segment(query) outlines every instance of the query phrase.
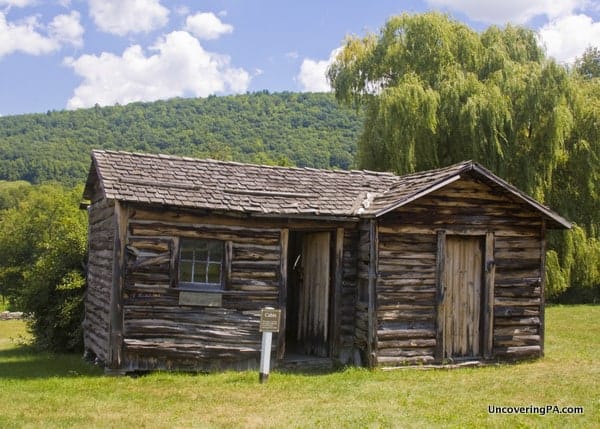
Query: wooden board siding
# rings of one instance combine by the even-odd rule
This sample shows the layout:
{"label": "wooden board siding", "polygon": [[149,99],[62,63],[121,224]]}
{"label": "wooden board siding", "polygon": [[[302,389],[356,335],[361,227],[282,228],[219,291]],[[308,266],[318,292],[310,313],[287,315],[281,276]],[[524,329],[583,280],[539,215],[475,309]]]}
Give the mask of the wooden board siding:
{"label": "wooden board siding", "polygon": [[437,239],[435,234],[426,234],[414,233],[398,234],[382,232],[380,227],[379,244],[379,275],[377,287],[378,301],[378,332],[378,360],[380,364],[389,366],[402,364],[432,362],[434,353],[436,309],[435,300],[436,287],[435,268]]}
{"label": "wooden board siding", "polygon": [[354,337],[355,346],[363,363],[368,363],[367,349],[369,324],[368,309],[368,289],[369,267],[369,222],[360,223],[358,234],[357,257],[357,287],[355,317],[355,339]]}
{"label": "wooden board siding", "polygon": [[112,261],[114,241],[114,202],[106,200],[101,200],[89,206],[88,213],[89,224],[88,229],[89,239],[88,246],[87,285],[84,302],[85,308],[85,317],[83,322],[84,340],[84,348],[87,354],[92,354],[104,363],[108,360],[109,340],[109,319],[110,297],[112,278]]}
{"label": "wooden board siding", "polygon": [[298,314],[297,340],[304,346],[304,354],[323,357],[329,356],[329,347],[330,333],[329,329],[330,307],[330,232],[325,232],[305,233],[302,241],[303,247],[302,252],[303,280],[300,286],[300,290]]}
{"label": "wooden board siding", "polygon": [[358,291],[357,287],[358,269],[357,265],[358,231],[344,228],[342,279],[340,328],[340,339],[339,337],[340,348],[338,358],[342,365],[353,363],[357,365],[361,365],[361,360],[355,348],[355,335],[356,315],[357,295]]}
{"label": "wooden board siding", "polygon": [[109,330],[110,336],[108,352],[107,373],[122,374],[123,350],[123,293],[126,270],[125,265],[125,247],[127,243],[127,225],[129,214],[128,206],[118,201],[115,201],[114,230],[114,239],[112,261],[112,276],[110,298],[110,307]]}
{"label": "wooden board siding", "polygon": [[[281,269],[281,230],[273,228],[246,227],[240,219],[236,225],[217,225],[214,219],[196,219],[196,223],[146,218],[144,211],[137,209],[129,220],[127,247],[127,267],[124,290],[124,366],[126,370],[140,370],[162,368],[174,368],[200,370],[210,370],[226,368],[243,369],[256,367],[260,350],[260,337],[258,326],[260,308],[267,306],[278,307]],[[216,292],[222,296],[221,307],[179,305],[179,290],[172,280],[177,277],[177,250],[179,237],[199,237],[224,241],[231,259],[230,272],[225,273],[228,283],[224,291]],[[278,342],[275,337],[274,348]]]}
{"label": "wooden board siding", "polygon": [[541,223],[540,233],[541,237],[540,241],[541,265],[541,281],[539,285],[540,289],[540,314],[539,333],[541,350],[540,351],[540,356],[544,357],[545,333],[545,298],[546,278],[545,274],[546,260],[546,230],[547,224],[545,219]]}
{"label": "wooden board siding", "polygon": [[480,237],[464,236],[448,236],[446,242],[445,257],[444,284],[446,285],[444,301],[444,357],[448,359],[467,357],[480,357],[482,353],[482,305],[484,248],[484,241]]}
{"label": "wooden board siding", "polygon": [[[281,257],[288,258],[282,248],[288,228],[272,228],[272,222],[208,216],[202,213],[195,217],[190,213],[179,216],[170,211],[161,212],[141,206],[130,209],[126,255],[126,275],[123,293],[124,311],[124,368],[128,370],[176,367],[203,370],[222,368],[244,369],[256,366],[260,344],[260,337],[257,326],[259,310],[265,306],[281,307],[283,276],[288,271]],[[226,274],[226,289],[220,293],[222,305],[218,308],[179,305],[179,291],[173,281],[177,276],[177,252],[179,237],[199,237],[225,241],[231,263]],[[348,361],[354,357],[355,308],[356,300],[356,245],[354,240],[359,236],[355,228],[335,228],[336,246],[335,254],[340,253],[342,263],[341,270],[339,317],[339,355]],[[287,222],[289,226],[309,230],[322,229],[321,223]],[[276,335],[274,347],[281,347],[277,356],[283,356],[285,343]],[[343,243],[337,244],[337,236],[343,239]],[[172,335],[175,326],[178,335]],[[240,323],[249,324],[247,328]]]}
{"label": "wooden board siding", "polygon": [[344,254],[344,228],[337,228],[332,235],[333,239],[332,252],[332,274],[331,279],[332,285],[332,289],[330,306],[332,314],[331,321],[331,347],[330,356],[340,356],[340,346],[341,342],[340,338],[341,324],[343,272],[344,264],[343,260]]}
{"label": "wooden board siding", "polygon": [[377,289],[377,311],[378,361],[380,365],[399,365],[436,360],[436,324],[437,318],[436,291],[436,261],[438,232],[486,237],[486,253],[491,251],[493,255],[486,255],[486,279],[491,279],[491,284],[486,284],[484,294],[489,288],[493,294],[488,298],[494,307],[486,317],[491,319],[491,358],[536,357],[541,354],[540,325],[542,256],[540,249],[541,218],[539,213],[485,184],[467,178],[463,178],[431,194],[387,214],[379,220],[379,257]]}
{"label": "wooden board siding", "polygon": [[[443,356],[492,359],[543,355],[543,287],[545,228],[570,228],[570,223],[474,162],[469,161],[444,168],[397,177],[387,173],[321,171],[309,169],[288,169],[118,152],[94,151],[83,197],[91,202],[89,288],[86,298],[85,349],[101,358],[113,372],[159,368],[203,370],[255,367],[257,363],[260,338],[258,331],[259,310],[267,305],[280,308],[283,314],[282,332],[273,339],[276,366],[299,350],[332,358],[342,363],[373,366],[443,361]],[[448,300],[449,311],[445,311],[445,289],[462,294],[445,275],[447,249],[452,252],[452,237],[476,237],[481,247],[481,283],[477,289],[481,308],[470,324],[480,322],[479,349],[468,343],[465,349],[452,339],[453,320],[445,317],[465,302]],[[310,241],[320,234],[329,238],[317,246],[321,255],[310,257]],[[327,287],[302,289],[303,280],[312,278]],[[180,247],[187,256],[181,261],[182,283],[178,285]],[[306,334],[317,325],[321,342]],[[314,303],[320,309],[299,310],[301,304]],[[298,263],[304,254],[309,268],[306,273]]]}
{"label": "wooden board siding", "polygon": [[280,329],[281,335],[278,335],[277,348],[277,360],[281,361],[285,357],[286,347],[285,334],[287,327],[287,313],[288,291],[288,269],[289,247],[289,240],[290,232],[288,228],[282,228],[280,234],[279,247],[281,251],[279,273],[279,308],[281,312],[280,321]]}
{"label": "wooden board siding", "polygon": [[537,357],[541,355],[541,339],[540,330],[541,326],[542,288],[542,255],[539,237],[533,236],[496,237],[496,272],[494,302],[494,329],[493,350],[494,356],[504,358]]}

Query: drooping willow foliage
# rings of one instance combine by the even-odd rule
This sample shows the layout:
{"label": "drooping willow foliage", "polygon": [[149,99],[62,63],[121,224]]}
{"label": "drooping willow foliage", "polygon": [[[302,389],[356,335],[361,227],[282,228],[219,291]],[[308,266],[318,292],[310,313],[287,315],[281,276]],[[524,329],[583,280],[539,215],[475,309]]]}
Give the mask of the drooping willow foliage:
{"label": "drooping willow foliage", "polygon": [[600,227],[600,78],[593,70],[600,70],[600,55],[598,49],[590,47],[572,70],[546,57],[533,30],[511,25],[501,28],[493,26],[479,33],[439,12],[416,15],[406,14],[390,18],[378,34],[349,38],[327,73],[337,100],[365,111],[364,127],[358,142],[358,165],[362,168],[391,171],[400,174],[447,165],[472,158],[511,182],[540,201],[545,202],[578,225],[572,232],[550,237],[551,248],[548,254],[548,297],[555,299],[565,295],[569,286],[581,289],[593,299],[600,298],[599,247]]}

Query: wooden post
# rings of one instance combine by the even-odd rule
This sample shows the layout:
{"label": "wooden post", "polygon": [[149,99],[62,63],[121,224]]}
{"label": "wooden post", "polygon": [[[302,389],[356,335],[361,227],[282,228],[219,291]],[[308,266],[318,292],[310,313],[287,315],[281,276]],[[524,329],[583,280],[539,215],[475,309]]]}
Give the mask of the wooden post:
{"label": "wooden post", "polygon": [[270,370],[270,362],[272,338],[272,332],[280,332],[281,310],[276,310],[272,307],[264,307],[261,312],[259,329],[262,333],[261,356],[260,360],[259,383],[267,383]]}
{"label": "wooden post", "polygon": [[539,312],[540,316],[539,319],[540,327],[539,325],[540,348],[540,357],[544,357],[545,329],[545,286],[546,282],[545,278],[546,244],[546,220],[542,219],[540,235],[540,250],[541,254],[540,273],[540,307]]}
{"label": "wooden post", "polygon": [[436,270],[436,338],[436,344],[434,354],[435,360],[441,363],[444,358],[444,326],[445,314],[444,307],[445,299],[444,301],[445,287],[444,278],[446,251],[446,231],[438,231],[437,236]]}
{"label": "wooden post", "polygon": [[109,335],[109,349],[108,351],[109,361],[105,372],[110,375],[119,375],[125,373],[122,368],[123,352],[123,297],[122,293],[125,273],[125,250],[127,235],[127,230],[128,210],[119,201],[115,201],[114,232],[115,230],[113,251],[112,284],[110,304]]}
{"label": "wooden post", "polygon": [[333,282],[334,286],[333,295],[333,301],[331,307],[333,312],[331,334],[331,357],[339,357],[340,341],[341,317],[341,310],[343,271],[343,256],[344,234],[344,228],[337,228],[336,231],[335,247],[334,266],[334,277]]}
{"label": "wooden post", "polygon": [[282,313],[280,323],[280,331],[277,340],[277,359],[282,360],[285,355],[286,344],[285,340],[286,334],[287,294],[288,284],[287,277],[288,268],[287,266],[288,254],[289,232],[289,228],[282,228],[280,232],[280,242],[279,240],[280,250],[279,285],[279,307]]}
{"label": "wooden post", "polygon": [[169,244],[170,256],[169,266],[170,264],[170,279],[169,283],[171,288],[176,288],[177,286],[179,267],[179,237],[172,237]]}
{"label": "wooden post", "polygon": [[232,280],[232,272],[233,250],[233,245],[231,240],[225,241],[225,256],[224,260],[225,282],[225,289],[230,291]]}
{"label": "wooden post", "polygon": [[377,230],[377,220],[371,219],[369,226],[369,260],[368,283],[368,326],[367,343],[368,361],[369,367],[374,368],[377,364],[377,307],[376,303],[377,297],[376,292],[377,270],[377,251],[378,247]]}
{"label": "wooden post", "polygon": [[272,337],[272,332],[266,332],[266,331],[262,333],[261,354],[259,376],[259,381],[261,384],[267,382],[268,380],[270,369],[270,360]]}
{"label": "wooden post", "polygon": [[483,355],[484,359],[491,359],[493,355],[493,333],[494,297],[495,275],[495,258],[494,254],[495,248],[495,238],[493,232],[487,232],[485,242],[485,254],[484,259],[485,263],[484,267],[485,271],[485,282],[483,317],[484,317],[483,326]]}

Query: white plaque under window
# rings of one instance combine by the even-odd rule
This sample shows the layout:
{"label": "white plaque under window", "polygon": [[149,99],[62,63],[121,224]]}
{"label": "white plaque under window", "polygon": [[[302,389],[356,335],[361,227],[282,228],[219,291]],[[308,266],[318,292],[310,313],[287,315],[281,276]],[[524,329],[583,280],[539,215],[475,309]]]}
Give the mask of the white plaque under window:
{"label": "white plaque under window", "polygon": [[209,293],[190,291],[181,291],[179,295],[179,305],[186,306],[193,306],[216,307],[222,307],[222,294],[218,293]]}

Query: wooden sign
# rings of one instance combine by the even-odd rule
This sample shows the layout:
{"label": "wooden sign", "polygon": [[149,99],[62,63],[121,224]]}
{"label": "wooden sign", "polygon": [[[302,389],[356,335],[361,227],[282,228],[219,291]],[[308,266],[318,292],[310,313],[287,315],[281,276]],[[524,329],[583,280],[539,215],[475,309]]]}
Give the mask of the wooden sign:
{"label": "wooden sign", "polygon": [[272,347],[272,332],[279,332],[281,310],[275,309],[271,307],[266,307],[261,309],[259,330],[262,332],[261,355],[260,359],[259,382],[264,383],[268,381],[270,366],[270,362]]}
{"label": "wooden sign", "polygon": [[259,332],[279,332],[280,324],[280,320],[281,310],[277,309],[269,308],[263,308],[261,310]]}
{"label": "wooden sign", "polygon": [[222,295],[219,293],[207,293],[187,291],[181,291],[179,295],[179,305],[190,306],[220,307],[222,306]]}

